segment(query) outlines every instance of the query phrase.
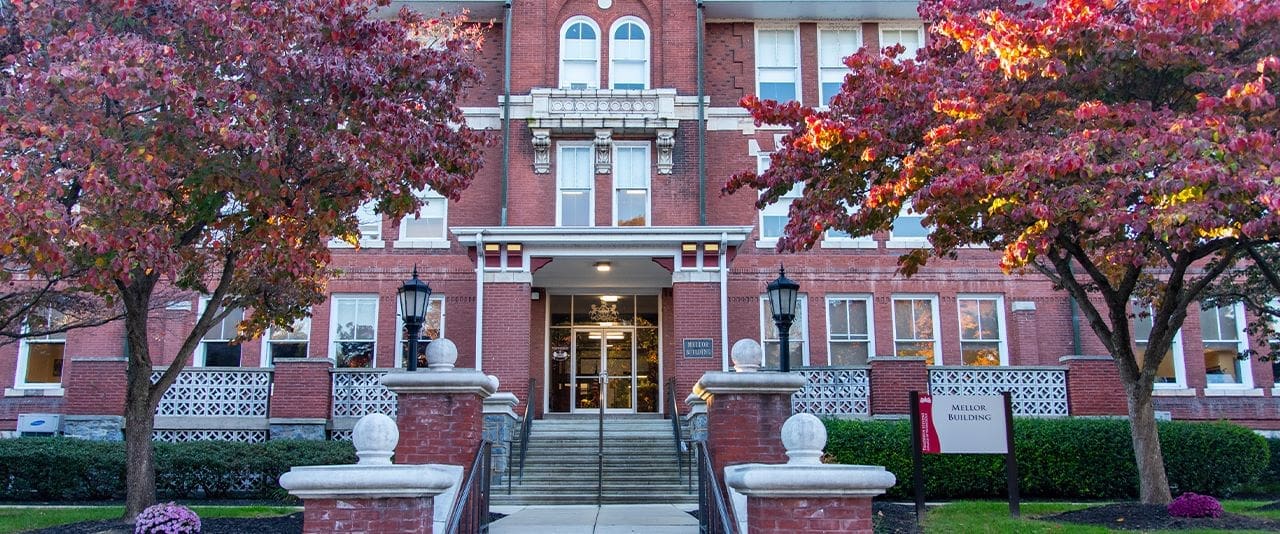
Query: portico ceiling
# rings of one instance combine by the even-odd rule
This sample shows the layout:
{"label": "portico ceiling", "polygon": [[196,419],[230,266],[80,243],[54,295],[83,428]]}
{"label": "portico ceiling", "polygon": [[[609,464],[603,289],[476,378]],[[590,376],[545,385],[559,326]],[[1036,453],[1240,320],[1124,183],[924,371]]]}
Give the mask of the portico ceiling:
{"label": "portico ceiling", "polygon": [[[598,257],[557,257],[533,274],[533,286],[547,289],[553,292],[574,292],[585,289],[595,289],[624,293],[631,290],[641,293],[650,293],[660,288],[671,286],[672,274],[649,258],[633,257],[613,257],[603,254]],[[599,272],[594,265],[601,261],[610,262],[611,270],[607,272]]]}

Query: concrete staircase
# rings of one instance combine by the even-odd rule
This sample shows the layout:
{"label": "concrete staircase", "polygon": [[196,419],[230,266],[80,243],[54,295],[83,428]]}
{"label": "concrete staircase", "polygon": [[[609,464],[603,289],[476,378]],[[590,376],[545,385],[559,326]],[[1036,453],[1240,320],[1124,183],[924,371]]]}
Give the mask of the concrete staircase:
{"label": "concrete staircase", "polygon": [[[516,444],[512,473],[515,477],[511,495],[507,494],[507,482],[496,477],[490,501],[495,505],[560,504],[596,504],[597,498],[598,464],[598,419],[594,416],[550,416],[533,422],[522,480],[517,473],[520,452]],[[688,481],[688,455],[684,459],[684,472],[679,470],[670,420],[644,415],[606,416],[604,426],[604,471],[602,504],[695,503],[697,498]]]}

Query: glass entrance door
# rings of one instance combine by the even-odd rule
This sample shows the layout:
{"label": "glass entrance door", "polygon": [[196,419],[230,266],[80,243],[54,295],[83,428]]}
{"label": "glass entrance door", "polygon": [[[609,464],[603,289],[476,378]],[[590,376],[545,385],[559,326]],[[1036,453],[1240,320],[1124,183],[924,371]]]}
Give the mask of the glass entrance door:
{"label": "glass entrance door", "polygon": [[602,401],[607,412],[635,412],[635,354],[634,331],[630,329],[575,329],[573,341],[574,410],[599,410]]}

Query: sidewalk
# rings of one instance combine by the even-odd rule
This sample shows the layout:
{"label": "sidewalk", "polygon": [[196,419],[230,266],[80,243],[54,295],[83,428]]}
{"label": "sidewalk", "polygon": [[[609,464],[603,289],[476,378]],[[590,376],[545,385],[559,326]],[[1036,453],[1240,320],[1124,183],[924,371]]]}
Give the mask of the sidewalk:
{"label": "sidewalk", "polygon": [[509,515],[491,524],[489,533],[494,534],[614,534],[633,533],[656,534],[696,534],[698,530],[697,520],[682,509],[697,506],[691,505],[650,504],[646,505],[602,505],[512,506],[493,506],[492,511]]}

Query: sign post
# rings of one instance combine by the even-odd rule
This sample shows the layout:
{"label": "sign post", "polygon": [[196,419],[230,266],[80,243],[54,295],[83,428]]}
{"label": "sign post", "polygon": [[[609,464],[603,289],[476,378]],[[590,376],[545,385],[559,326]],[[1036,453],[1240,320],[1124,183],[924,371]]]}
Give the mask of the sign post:
{"label": "sign post", "polygon": [[911,391],[910,396],[915,490],[917,523],[922,519],[924,512],[924,480],[922,462],[922,454],[1001,454],[1005,456],[1011,516],[1020,516],[1018,477],[1013,434],[1011,393],[1005,392],[998,396],[938,396]]}

